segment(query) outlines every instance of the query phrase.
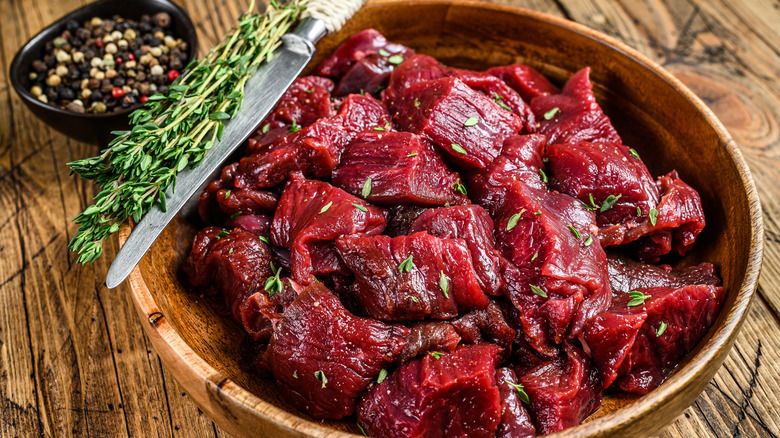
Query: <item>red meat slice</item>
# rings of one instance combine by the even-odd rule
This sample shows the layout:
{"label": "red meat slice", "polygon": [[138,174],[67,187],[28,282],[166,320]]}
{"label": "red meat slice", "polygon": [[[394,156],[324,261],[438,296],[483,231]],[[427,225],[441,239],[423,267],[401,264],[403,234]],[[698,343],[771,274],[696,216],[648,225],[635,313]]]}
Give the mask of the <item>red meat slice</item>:
{"label": "red meat slice", "polygon": [[[713,324],[725,299],[725,293],[722,287],[709,285],[692,285],[675,289],[667,287],[649,288],[638,291],[650,296],[642,305],[631,307],[627,306],[632,298],[628,293],[617,295],[609,312],[594,319],[592,326],[587,329],[585,339],[603,376],[616,376],[615,385],[623,391],[643,395],[661,384],[685,354],[693,350]],[[622,321],[632,321],[631,323],[615,324]],[[637,323],[644,315],[644,323]]]}
{"label": "red meat slice", "polygon": [[500,393],[496,383],[495,374],[501,351],[499,347],[486,343],[461,347],[453,352],[426,356],[406,362],[381,383],[371,388],[360,401],[358,407],[358,421],[369,435],[377,438],[438,437],[494,437],[502,417]]}
{"label": "red meat slice", "polygon": [[496,434],[496,438],[530,438],[536,436],[536,429],[525,406],[520,398],[518,390],[519,384],[515,373],[510,367],[499,368],[496,372],[496,380],[501,396],[501,406],[502,418]]}
{"label": "red meat slice", "polygon": [[559,88],[551,83],[541,74],[531,67],[526,65],[516,64],[513,65],[494,67],[488,70],[487,72],[501,79],[517,92],[526,102],[530,102],[534,97],[561,93]]}
{"label": "red meat slice", "polygon": [[433,351],[452,351],[456,349],[461,339],[459,333],[453,325],[448,322],[440,321],[431,321],[427,322],[422,322],[409,325],[410,333],[406,338],[407,342],[402,352],[398,357],[396,363],[402,363],[413,357]]}
{"label": "red meat slice", "polygon": [[387,87],[382,93],[382,100],[394,113],[399,102],[403,91],[413,84],[421,82],[445,77],[444,67],[442,67],[436,59],[427,55],[417,54],[412,56],[396,68],[391,75]]}
{"label": "red meat slice", "polygon": [[273,329],[272,319],[277,319],[281,310],[279,297],[269,297],[267,292],[263,289],[266,281],[272,274],[270,265],[272,258],[267,245],[260,240],[257,235],[240,229],[230,231],[215,227],[209,227],[200,231],[194,238],[192,250],[184,262],[183,269],[193,286],[210,286],[223,294],[226,305],[233,319],[256,341],[267,341],[271,336]]}
{"label": "red meat slice", "polygon": [[654,221],[652,216],[645,217],[639,225],[633,226],[623,224],[602,228],[600,238],[602,246],[620,245],[639,240],[637,253],[640,259],[650,262],[657,262],[661,256],[667,254],[673,249],[683,256],[691,248],[698,235],[705,226],[705,222],[703,210],[698,192],[680,179],[677,171],[672,171],[667,174],[658,178],[658,183],[662,197],[658,204]]}
{"label": "red meat slice", "polygon": [[546,185],[543,180],[540,172],[544,167],[542,156],[546,143],[545,136],[538,134],[512,136],[505,140],[501,154],[485,168],[469,172],[466,177],[469,192],[472,200],[488,210],[494,216],[503,204],[508,185],[513,181],[520,181],[528,186],[541,190],[546,190]]}
{"label": "red meat slice", "polygon": [[394,67],[393,63],[388,62],[388,56],[383,56],[378,55],[368,55],[354,63],[339,82],[334,91],[334,96],[341,97],[351,94],[370,94],[378,96],[380,91],[385,87],[387,82]]}
{"label": "red meat slice", "polygon": [[343,235],[355,233],[363,233],[373,235],[381,233],[387,222],[387,211],[369,204],[325,182],[305,179],[300,173],[293,173],[282,194],[272,224],[271,234],[274,245],[287,247],[291,249],[292,277],[301,284],[308,285],[315,281],[312,258],[312,245],[318,242],[334,240]]}
{"label": "red meat slice", "polygon": [[399,44],[390,42],[380,33],[377,30],[368,28],[353,35],[343,43],[329,56],[320,63],[315,70],[316,74],[338,79],[350,70],[351,67],[360,60],[372,55],[378,55],[386,57],[398,54],[404,58],[408,58],[414,54],[414,50]]}
{"label": "red meat slice", "polygon": [[413,84],[404,90],[395,108],[394,118],[399,127],[403,130],[423,135],[448,153],[453,162],[464,168],[483,168],[493,160],[500,152],[504,138],[519,132],[523,124],[522,120],[515,115],[499,107],[494,100],[474,91],[457,78],[443,78]]}
{"label": "red meat slice", "polygon": [[277,195],[267,190],[245,189],[238,189],[233,187],[233,180],[238,163],[233,163],[224,167],[219,179],[211,182],[201,194],[199,198],[198,211],[201,218],[206,224],[217,224],[225,222],[227,218],[231,218],[237,215],[256,215],[264,213],[270,213],[275,210],[278,199]]}
{"label": "red meat slice", "polygon": [[537,96],[530,103],[539,126],[538,132],[547,136],[548,144],[565,143],[573,144],[584,141],[591,142],[623,143],[607,116],[603,112],[596,101],[589,78],[590,68],[586,67],[575,74],[568,80],[563,89],[561,94]]}
{"label": "red meat slice", "polygon": [[656,287],[663,287],[678,288],[690,285],[707,285],[720,286],[722,282],[713,265],[707,262],[703,262],[698,265],[678,269],[674,269],[668,265],[651,265],[635,261],[617,253],[607,252],[607,259],[611,289],[616,293]]}
{"label": "red meat slice", "polygon": [[466,205],[426,210],[414,221],[409,229],[409,234],[421,231],[425,231],[434,236],[449,238],[464,239],[468,247],[476,273],[483,291],[492,295],[499,295],[499,289],[501,282],[499,267],[499,255],[495,249],[495,242],[493,222],[488,213],[484,208],[474,205]]}
{"label": "red meat slice", "polygon": [[516,331],[510,325],[500,306],[492,299],[486,308],[480,309],[474,309],[456,319],[451,321],[452,325],[464,342],[471,343],[489,342],[496,344],[504,349],[508,356],[511,351],[512,345],[516,335]]}
{"label": "red meat slice", "polygon": [[352,316],[326,287],[318,282],[306,288],[285,311],[265,354],[265,360],[283,397],[299,409],[317,418],[338,419],[354,413],[357,399],[385,367],[389,366],[404,348],[409,330],[399,325],[390,325],[370,319]]}
{"label": "red meat slice", "polygon": [[[565,338],[577,337],[588,320],[607,309],[611,298],[605,254],[597,241],[594,214],[583,207],[581,203],[568,195],[546,192],[527,186],[518,180],[509,185],[504,203],[496,214],[497,248],[509,262],[504,268],[504,282],[507,295],[523,315],[525,333],[533,340],[532,344],[543,353],[549,353],[549,349],[542,348],[545,331],[557,345]],[[548,330],[532,329],[533,326],[542,327],[547,326]]]}
{"label": "red meat slice", "polygon": [[425,318],[444,319],[455,317],[458,313],[475,307],[482,308],[488,304],[488,298],[481,289],[465,242],[461,239],[443,239],[422,232],[393,238],[386,236],[346,236],[336,240],[336,248],[339,254],[356,278],[353,290],[363,312],[367,315],[381,320],[392,321],[420,320]]}
{"label": "red meat slice", "polygon": [[380,132],[361,133],[345,150],[342,156],[341,165],[333,171],[333,184],[357,196],[362,196],[365,186],[370,189],[366,200],[381,205],[406,204],[433,205],[463,204],[468,202],[468,198],[454,188],[461,182],[458,174],[449,170],[441,158],[426,141],[414,134],[397,132]]}
{"label": "red meat slice", "polygon": [[578,425],[601,405],[601,383],[598,377],[598,372],[587,355],[574,345],[566,344],[564,348],[565,354],[540,364],[524,372],[518,371],[519,380],[530,399],[530,411],[536,421],[537,433],[545,435],[560,431]]}
{"label": "red meat slice", "polygon": [[423,212],[429,209],[430,207],[411,205],[402,204],[400,205],[395,205],[390,207],[390,218],[388,222],[388,225],[383,234],[393,237],[410,234],[409,229],[411,225],[419,216]]}
{"label": "red meat slice", "polygon": [[[635,226],[656,207],[660,198],[660,192],[644,163],[626,146],[618,144],[581,142],[576,144],[555,144],[548,146],[547,151],[552,186],[556,189],[577,198],[596,212],[599,228],[617,224],[623,224],[627,227]],[[610,205],[605,203],[610,197],[618,199]]]}

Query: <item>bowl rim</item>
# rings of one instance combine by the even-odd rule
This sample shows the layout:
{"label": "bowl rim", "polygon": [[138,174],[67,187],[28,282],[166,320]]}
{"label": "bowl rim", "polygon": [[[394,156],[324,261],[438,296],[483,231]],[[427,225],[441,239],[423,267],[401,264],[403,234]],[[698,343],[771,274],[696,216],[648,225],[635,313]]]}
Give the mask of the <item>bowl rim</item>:
{"label": "bowl rim", "polygon": [[[31,94],[29,90],[24,87],[19,80],[18,75],[25,66],[22,63],[22,55],[38,46],[46,43],[47,38],[46,34],[59,27],[63,27],[68,20],[86,14],[89,10],[106,4],[117,3],[124,0],[98,0],[76,9],[68,13],[42,29],[33,36],[16,51],[9,68],[9,75],[12,87],[16,92],[26,103],[42,110],[48,111],[61,116],[67,116],[98,120],[105,119],[127,115],[144,106],[143,103],[124,109],[108,113],[97,114],[93,113],[78,113],[46,103],[42,102]],[[192,36],[192,40],[187,42],[190,51],[189,62],[197,58],[197,48],[198,40],[196,28],[190,16],[181,6],[170,0],[150,0],[158,3],[165,4],[172,8],[183,20],[184,25]],[[182,35],[181,39],[187,39],[189,35]]]}
{"label": "bowl rim", "polygon": [[[723,125],[701,99],[663,67],[621,41],[581,24],[545,13],[516,6],[495,4],[474,0],[411,0],[404,3],[422,3],[443,6],[464,6],[481,8],[523,16],[597,41],[651,71],[663,80],[699,111],[709,125],[715,129],[720,142],[737,168],[741,180],[745,188],[749,207],[750,231],[749,255],[743,280],[738,290],[731,292],[737,295],[734,304],[725,315],[721,329],[714,333],[696,353],[688,356],[689,365],[677,370],[659,387],[629,405],[598,418],[548,436],[555,437],[595,436],[608,428],[628,425],[633,420],[659,408],[665,400],[680,392],[695,379],[696,375],[709,365],[715,364],[719,368],[733,344],[755,293],[762,260],[764,231],[760,202],[751,173],[737,145]],[[335,437],[355,436],[350,433],[339,431],[307,419],[267,402],[227,379],[196,353],[179,335],[173,325],[163,318],[153,323],[149,316],[160,312],[144,280],[140,266],[136,266],[129,276],[132,297],[142,321],[149,319],[150,324],[142,324],[162,358],[186,363],[190,368],[182,379],[194,378],[217,386],[218,397],[234,402],[239,409],[273,422],[275,426],[295,434]],[[123,244],[133,227],[126,222],[119,230],[119,244]],[[400,3],[398,0],[379,0],[365,6],[385,6]],[[192,393],[192,396],[203,409],[207,401]]]}

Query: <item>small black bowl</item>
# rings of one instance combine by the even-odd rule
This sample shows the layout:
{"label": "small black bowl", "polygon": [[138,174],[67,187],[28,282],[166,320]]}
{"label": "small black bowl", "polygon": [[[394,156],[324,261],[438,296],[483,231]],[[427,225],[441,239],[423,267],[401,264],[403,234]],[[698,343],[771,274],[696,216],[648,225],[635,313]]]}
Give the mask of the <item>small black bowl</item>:
{"label": "small black bowl", "polygon": [[110,131],[127,129],[129,122],[128,115],[140,105],[119,111],[101,114],[77,113],[56,107],[40,101],[29,92],[31,86],[29,75],[33,61],[43,57],[45,43],[54,39],[62,33],[68,21],[72,19],[81,23],[93,17],[108,18],[114,15],[136,20],[145,14],[152,15],[159,12],[167,12],[171,17],[171,28],[175,37],[180,38],[187,43],[188,62],[196,58],[197,46],[197,36],[195,27],[187,13],[169,0],[98,0],[66,15],[41,31],[20,48],[12,62],[10,69],[10,78],[13,87],[22,100],[37,117],[61,133],[80,141],[105,145],[111,138]]}

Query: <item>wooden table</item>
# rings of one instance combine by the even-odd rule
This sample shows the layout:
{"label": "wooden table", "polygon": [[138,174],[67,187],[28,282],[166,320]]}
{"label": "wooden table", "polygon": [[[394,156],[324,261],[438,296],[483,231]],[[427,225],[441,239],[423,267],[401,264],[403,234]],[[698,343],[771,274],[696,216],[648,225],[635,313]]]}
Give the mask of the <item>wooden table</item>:
{"label": "wooden table", "polygon": [[[119,436],[202,437],[225,436],[186,395],[164,367],[141,330],[126,285],[110,291],[103,285],[108,264],[116,250],[115,238],[107,244],[105,256],[91,266],[78,266],[66,246],[76,228],[69,220],[88,205],[94,193],[93,186],[68,175],[67,161],[95,154],[97,147],[69,140],[35,119],[12,90],[7,74],[13,54],[32,34],[88,0],[31,1],[0,0],[0,188],[0,328],[0,437],[33,436]],[[665,66],[704,99],[734,136],[753,171],[765,212],[766,245],[763,271],[756,298],[730,356],[701,396],[662,433],[671,437],[778,436],[780,432],[780,309],[780,133],[780,2],[774,0],[506,0],[502,1],[572,19],[622,40]],[[203,53],[221,37],[247,5],[248,0],[182,0],[197,26]]]}

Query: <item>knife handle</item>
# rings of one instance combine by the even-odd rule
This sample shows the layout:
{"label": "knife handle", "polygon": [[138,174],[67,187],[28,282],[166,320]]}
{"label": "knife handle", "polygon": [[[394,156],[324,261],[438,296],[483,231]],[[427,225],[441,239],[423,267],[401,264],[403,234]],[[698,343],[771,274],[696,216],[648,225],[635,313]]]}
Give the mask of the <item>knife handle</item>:
{"label": "knife handle", "polygon": [[366,0],[309,0],[305,10],[302,14],[302,18],[316,18],[324,23],[329,33],[337,32],[364,4]]}

